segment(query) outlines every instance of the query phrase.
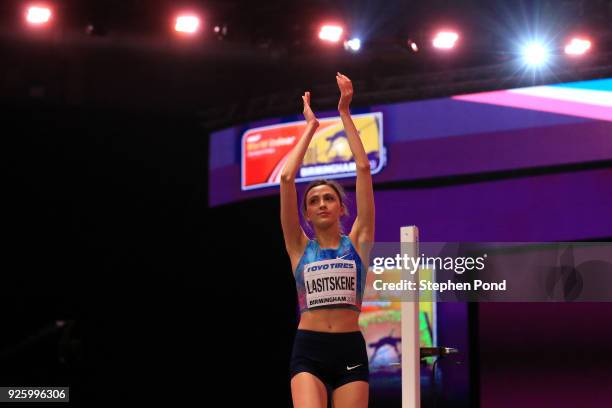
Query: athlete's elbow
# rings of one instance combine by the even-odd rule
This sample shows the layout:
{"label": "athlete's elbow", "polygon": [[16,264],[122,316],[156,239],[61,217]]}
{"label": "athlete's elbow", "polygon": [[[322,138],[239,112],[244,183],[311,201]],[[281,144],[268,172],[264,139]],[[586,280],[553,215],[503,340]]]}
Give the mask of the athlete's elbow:
{"label": "athlete's elbow", "polygon": [[371,172],[370,171],[371,169],[369,161],[364,161],[366,162],[362,162],[356,163],[356,167],[357,171]]}
{"label": "athlete's elbow", "polygon": [[291,183],[295,182],[295,176],[289,173],[282,173],[280,179],[281,183]]}

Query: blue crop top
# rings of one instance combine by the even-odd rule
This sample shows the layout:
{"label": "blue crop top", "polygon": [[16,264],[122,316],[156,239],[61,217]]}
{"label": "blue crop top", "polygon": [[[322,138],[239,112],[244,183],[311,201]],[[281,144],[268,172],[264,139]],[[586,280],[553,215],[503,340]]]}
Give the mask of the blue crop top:
{"label": "blue crop top", "polygon": [[300,313],[320,307],[348,308],[360,311],[365,286],[366,270],[359,255],[348,236],[342,234],[338,248],[334,249],[322,249],[316,241],[310,239],[294,273],[297,288]]}

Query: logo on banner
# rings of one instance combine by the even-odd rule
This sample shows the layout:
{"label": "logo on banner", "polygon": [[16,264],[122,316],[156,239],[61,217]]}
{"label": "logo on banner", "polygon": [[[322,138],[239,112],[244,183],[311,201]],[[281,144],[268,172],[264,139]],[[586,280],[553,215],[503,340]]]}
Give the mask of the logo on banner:
{"label": "logo on banner", "polygon": [[[289,154],[303,133],[306,123],[302,121],[247,130],[243,135],[241,145],[241,189],[246,190],[274,186],[280,184],[280,176]],[[320,178],[337,178],[355,176],[356,166],[348,142],[347,136],[340,117],[320,119],[320,125],[313,137],[303,160],[303,164],[297,175],[296,181],[307,181]],[[386,163],[383,144],[382,113],[378,112],[352,116],[370,163],[373,175],[378,173]]]}

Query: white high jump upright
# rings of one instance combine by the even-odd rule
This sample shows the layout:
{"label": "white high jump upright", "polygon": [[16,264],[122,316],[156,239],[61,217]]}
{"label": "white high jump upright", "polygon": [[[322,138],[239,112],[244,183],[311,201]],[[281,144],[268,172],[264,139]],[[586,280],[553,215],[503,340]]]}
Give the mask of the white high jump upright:
{"label": "white high jump upright", "polygon": [[[402,407],[403,408],[420,408],[420,347],[419,324],[419,304],[418,291],[415,291],[415,297],[413,301],[405,301],[401,302],[401,347],[402,351],[401,360]],[[409,257],[414,257],[418,256],[418,228],[415,226],[405,226],[400,229],[402,256],[405,252]],[[418,282],[418,269],[414,277],[416,282]]]}

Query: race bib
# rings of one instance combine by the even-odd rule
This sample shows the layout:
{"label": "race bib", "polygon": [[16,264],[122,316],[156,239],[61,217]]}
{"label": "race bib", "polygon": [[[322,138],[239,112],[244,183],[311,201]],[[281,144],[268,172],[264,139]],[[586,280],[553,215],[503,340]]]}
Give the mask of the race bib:
{"label": "race bib", "polygon": [[328,305],[341,304],[356,304],[356,296],[357,284],[356,280],[357,274],[356,264],[354,260],[336,259],[329,259],[306,264],[304,267],[304,278],[306,294],[306,305],[308,308]]}

